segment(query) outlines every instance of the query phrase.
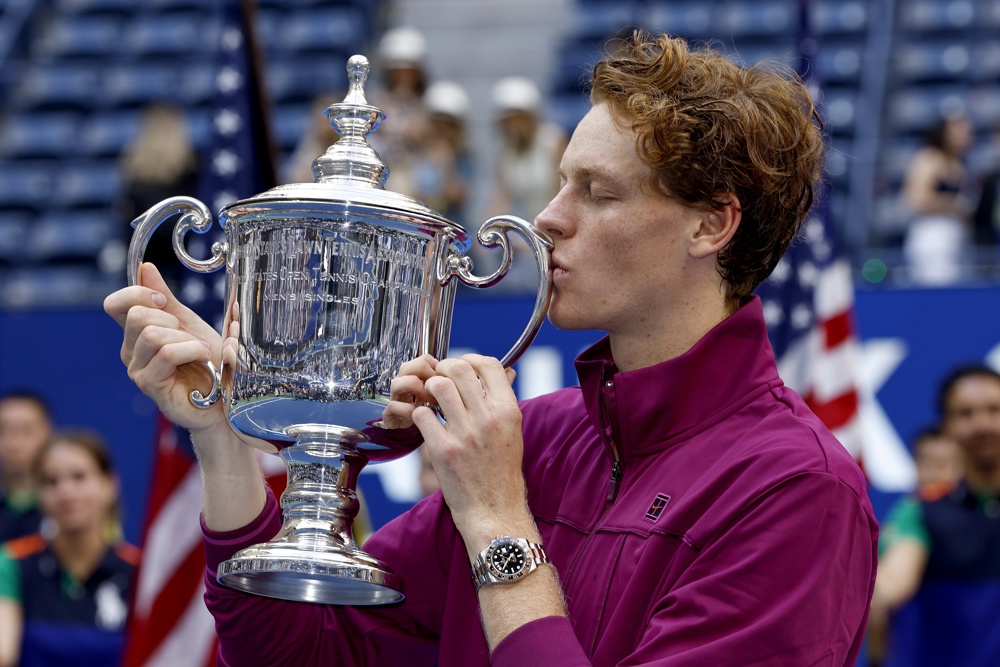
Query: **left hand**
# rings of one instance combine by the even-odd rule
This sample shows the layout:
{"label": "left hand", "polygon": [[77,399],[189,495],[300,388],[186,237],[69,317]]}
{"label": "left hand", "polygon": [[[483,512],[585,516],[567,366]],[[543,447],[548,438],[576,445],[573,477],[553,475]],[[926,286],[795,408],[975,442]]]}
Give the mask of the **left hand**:
{"label": "left hand", "polygon": [[434,376],[424,380],[424,388],[441,410],[445,424],[430,407],[420,406],[413,410],[412,419],[423,435],[430,459],[457,527],[465,539],[470,551],[478,551],[501,531],[513,530],[530,518],[526,502],[526,488],[521,466],[523,451],[520,411],[511,385],[515,372],[503,368],[497,359],[478,355],[466,355],[457,359],[445,359],[437,363]]}

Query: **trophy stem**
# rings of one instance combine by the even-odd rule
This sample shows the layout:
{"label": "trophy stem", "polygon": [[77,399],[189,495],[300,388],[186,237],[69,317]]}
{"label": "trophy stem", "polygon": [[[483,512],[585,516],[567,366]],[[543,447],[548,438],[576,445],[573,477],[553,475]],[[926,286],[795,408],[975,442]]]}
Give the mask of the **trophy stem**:
{"label": "trophy stem", "polygon": [[366,438],[354,429],[320,424],[290,426],[285,432],[297,439],[295,444],[280,451],[288,470],[287,487],[281,498],[284,521],[282,529],[272,542],[255,545],[242,550],[220,565],[217,578],[223,585],[263,596],[291,600],[350,605],[373,605],[394,603],[403,599],[398,578],[385,564],[361,550],[353,536],[353,524],[361,506],[356,491],[358,477],[367,460],[355,446]]}

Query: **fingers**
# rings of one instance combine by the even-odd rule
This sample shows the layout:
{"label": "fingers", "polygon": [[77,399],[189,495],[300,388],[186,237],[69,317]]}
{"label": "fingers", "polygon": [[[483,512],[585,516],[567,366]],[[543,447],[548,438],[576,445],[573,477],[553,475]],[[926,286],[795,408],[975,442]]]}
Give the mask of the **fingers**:
{"label": "fingers", "polygon": [[161,293],[144,286],[129,286],[111,294],[104,300],[104,310],[110,316],[123,328],[125,328],[128,314],[131,308],[138,306],[154,309],[162,309],[166,304],[168,299]]}
{"label": "fingers", "polygon": [[416,406],[434,401],[434,397],[425,389],[425,381],[435,375],[437,360],[428,353],[402,364],[398,374],[390,383],[390,400],[383,412],[382,423],[384,427],[392,429],[408,427],[412,423],[412,414]]}
{"label": "fingers", "polygon": [[[143,368],[150,364],[157,356],[166,361],[176,360],[174,367],[193,361],[211,361],[211,350],[208,344],[187,333],[177,329],[158,326],[146,326],[139,334],[132,352],[132,357],[128,364],[130,371]],[[179,345],[181,350],[192,350],[188,353],[169,351],[161,355],[163,349]],[[188,355],[178,357],[177,354]],[[193,342],[194,346],[187,345]]]}
{"label": "fingers", "polygon": [[472,354],[455,359],[446,359],[438,364],[437,373],[438,377],[446,377],[455,383],[465,405],[470,408],[483,402],[487,397],[500,398],[514,397],[511,385],[515,375],[512,369],[504,369],[496,358]]}
{"label": "fingers", "polygon": [[180,326],[177,318],[173,315],[162,310],[136,305],[128,310],[124,325],[125,333],[121,353],[122,361],[127,365],[131,364],[137,342],[145,330],[150,327],[179,330]]}

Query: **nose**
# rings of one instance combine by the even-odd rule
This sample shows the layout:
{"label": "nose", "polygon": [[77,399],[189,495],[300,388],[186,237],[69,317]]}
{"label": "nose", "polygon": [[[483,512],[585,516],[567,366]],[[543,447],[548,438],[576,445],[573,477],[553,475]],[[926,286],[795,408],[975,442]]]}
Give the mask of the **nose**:
{"label": "nose", "polygon": [[534,225],[554,239],[564,238],[572,234],[572,219],[569,213],[565,193],[567,188],[563,187],[556,194],[541,213],[536,216]]}

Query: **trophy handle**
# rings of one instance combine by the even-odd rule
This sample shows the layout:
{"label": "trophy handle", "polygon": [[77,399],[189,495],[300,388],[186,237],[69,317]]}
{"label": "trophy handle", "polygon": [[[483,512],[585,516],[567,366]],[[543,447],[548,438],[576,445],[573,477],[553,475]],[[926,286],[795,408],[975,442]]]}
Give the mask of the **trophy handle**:
{"label": "trophy handle", "polygon": [[550,253],[553,245],[548,236],[523,219],[513,216],[496,216],[486,221],[479,230],[478,239],[482,246],[490,248],[500,245],[503,255],[499,267],[488,276],[478,277],[472,274],[472,259],[464,255],[453,255],[448,257],[445,275],[440,277],[444,283],[454,274],[463,283],[474,288],[488,288],[500,282],[512,265],[513,255],[508,235],[512,230],[526,241],[533,252],[540,279],[533,312],[527,326],[513,346],[501,360],[503,367],[508,369],[520,358],[534,339],[547,313],[551,292]]}
{"label": "trophy handle", "polygon": [[[196,199],[188,197],[172,197],[152,207],[133,221],[131,225],[135,230],[128,250],[127,269],[127,278],[129,286],[138,284],[140,268],[145,250],[155,230],[168,218],[177,214],[183,214],[176,224],[173,232],[172,243],[176,255],[185,266],[194,271],[201,273],[213,272],[225,265],[228,252],[228,244],[220,242],[212,244],[212,256],[204,260],[195,259],[188,254],[184,246],[183,237],[190,230],[203,234],[211,228],[212,216],[206,205]],[[212,380],[212,388],[207,396],[196,389],[191,392],[189,398],[196,407],[206,409],[212,406],[218,399],[221,387],[221,376],[211,361],[204,363]]]}

